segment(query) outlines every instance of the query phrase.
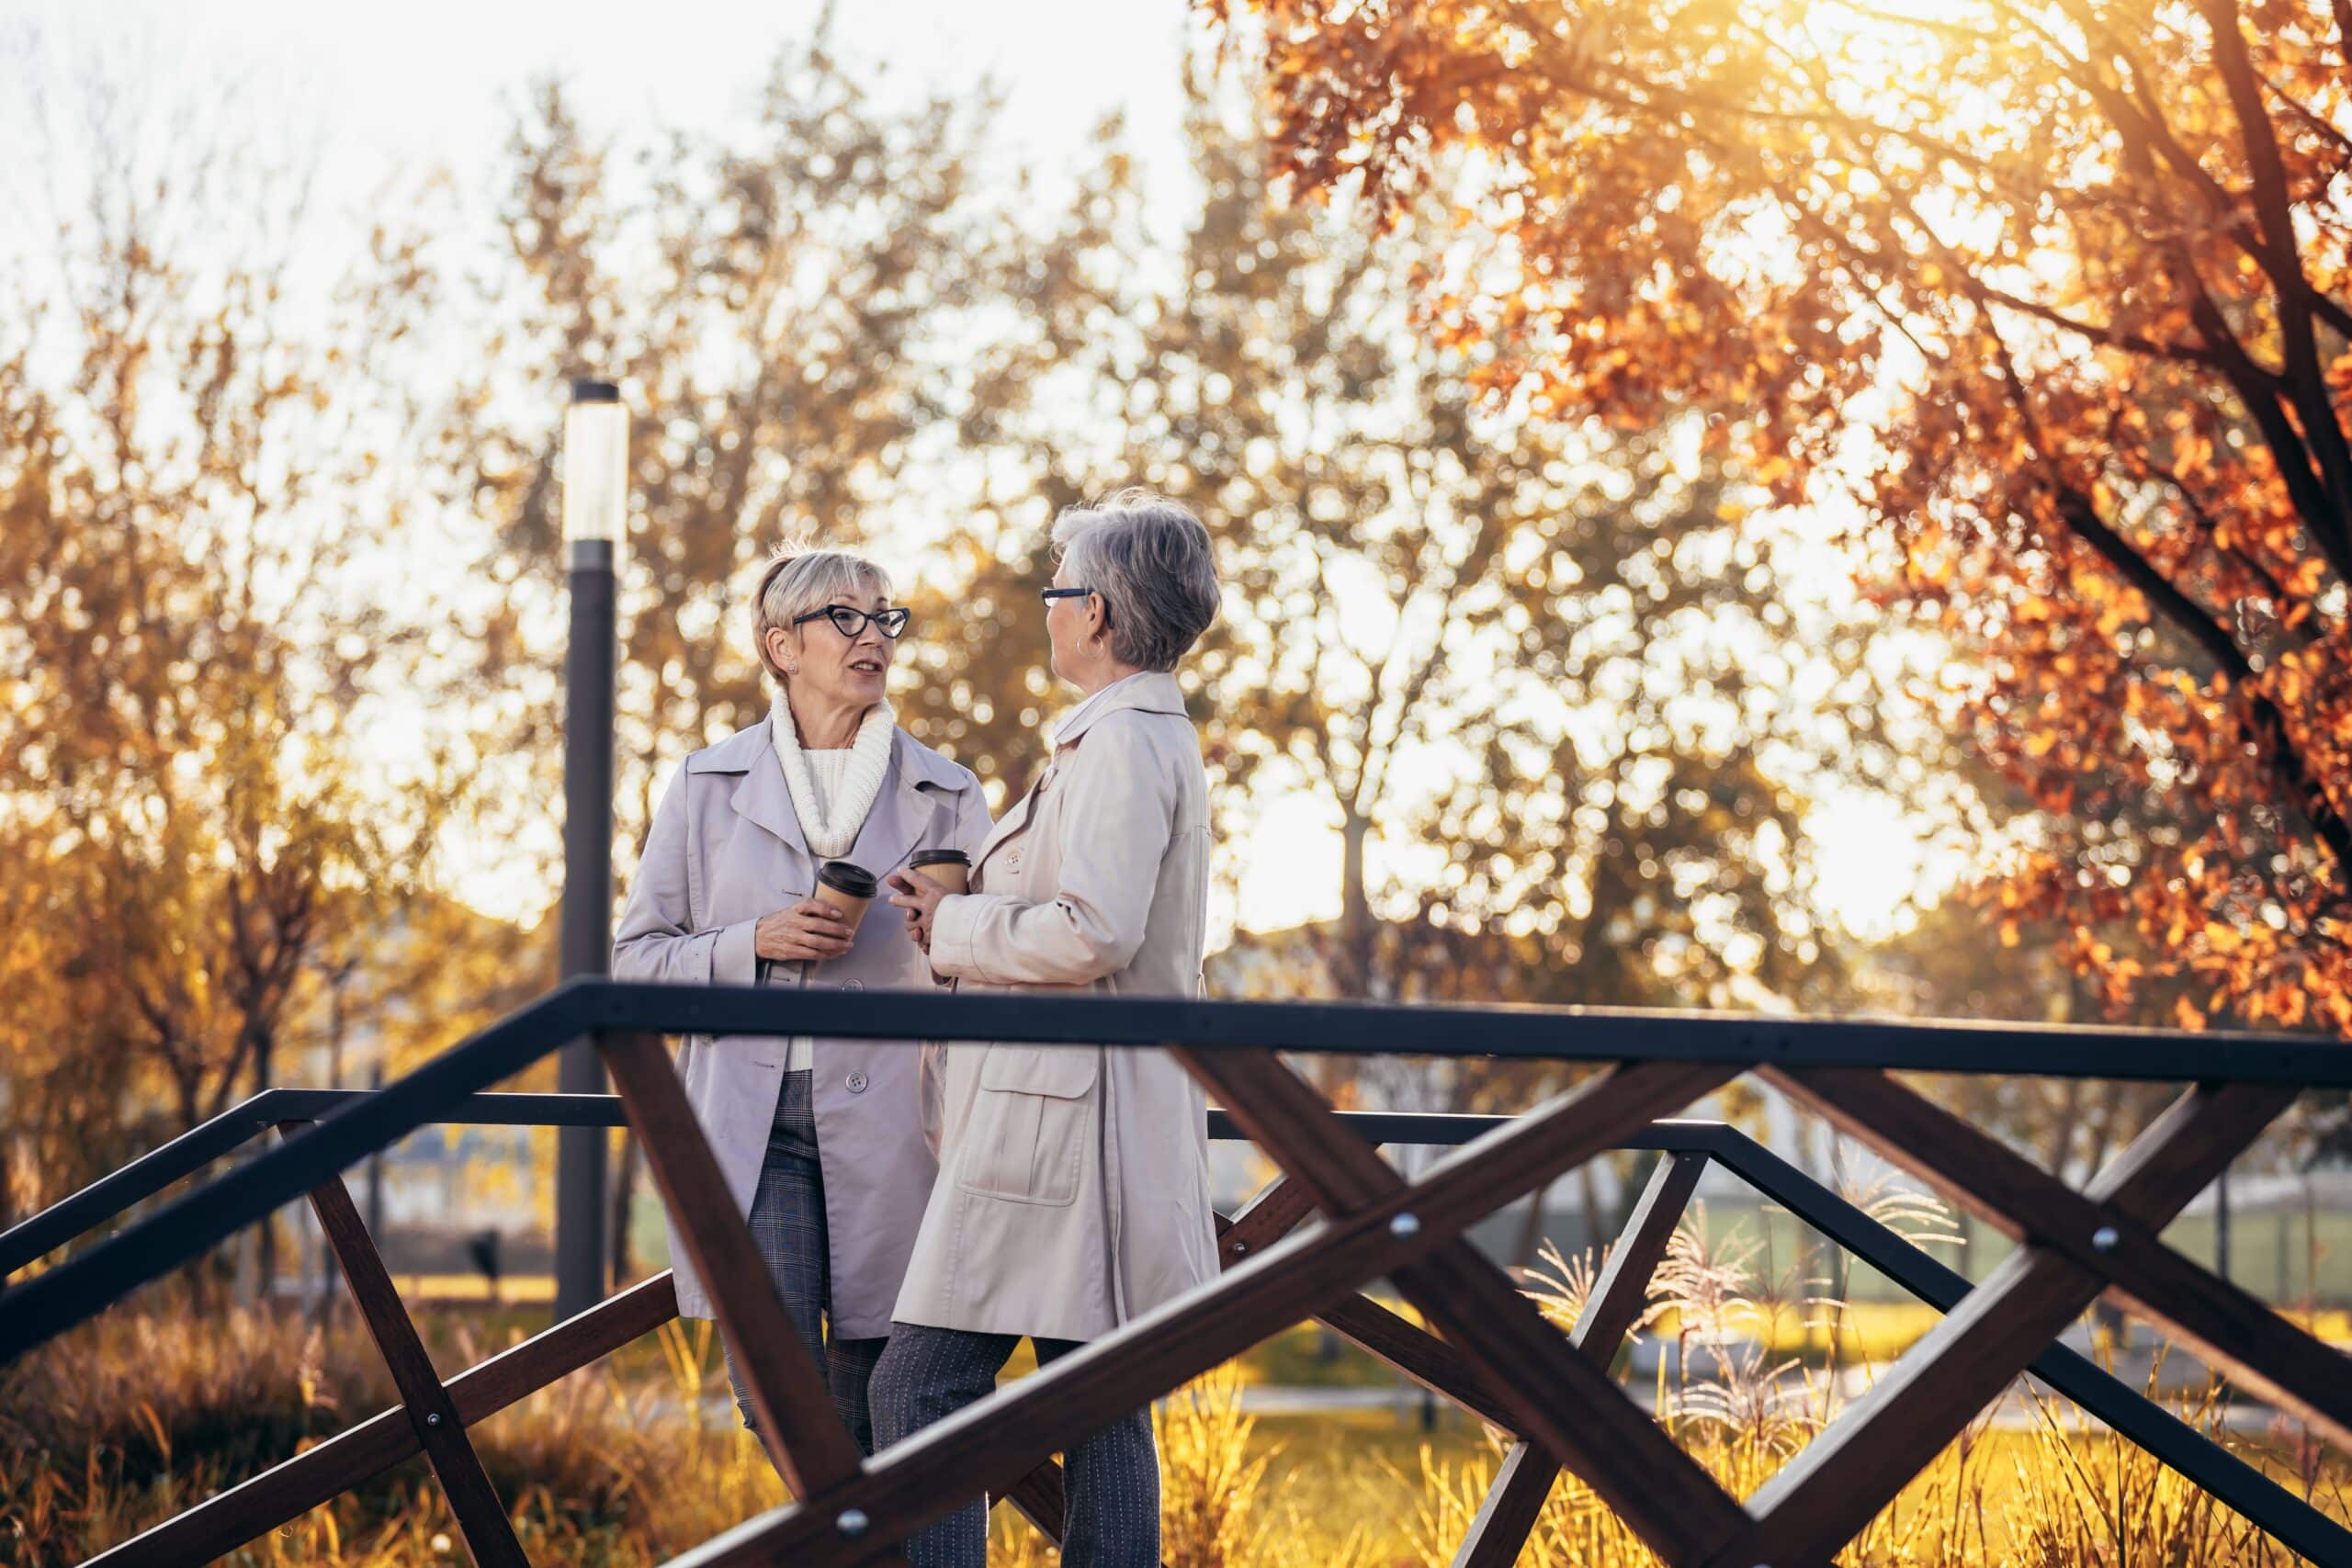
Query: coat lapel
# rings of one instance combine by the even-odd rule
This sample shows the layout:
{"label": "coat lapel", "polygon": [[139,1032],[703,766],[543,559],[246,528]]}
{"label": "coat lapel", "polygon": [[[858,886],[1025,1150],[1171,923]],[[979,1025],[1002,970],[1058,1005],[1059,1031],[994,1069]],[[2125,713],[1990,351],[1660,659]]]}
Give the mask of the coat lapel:
{"label": "coat lapel", "polygon": [[1148,671],[1124,680],[1059,722],[1052,731],[1053,755],[1030,791],[1017,806],[994,826],[975,858],[974,876],[1000,846],[1029,829],[1041,798],[1051,784],[1061,756],[1075,750],[1085,731],[1104,716],[1125,708],[1182,716],[1186,713],[1181,685],[1172,674]]}
{"label": "coat lapel", "polygon": [[994,825],[974,859],[973,874],[975,878],[989,858],[1001,845],[1023,833],[1030,827],[1041,798],[1052,781],[1055,764],[1050,761],[1030,791],[1014,808]]}
{"label": "coat lapel", "polygon": [[770,739],[769,721],[763,721],[752,730],[761,738],[757,753],[750,759],[742,779],[729,797],[732,809],[780,840],[805,859],[812,857],[789,795],[789,789]]}
{"label": "coat lapel", "polygon": [[958,796],[968,785],[963,773],[942,766],[901,730],[895,735],[889,770],[848,857],[881,878],[897,869],[913,849],[927,840],[953,848],[961,814]]}
{"label": "coat lapel", "polygon": [[1176,677],[1169,672],[1146,671],[1123,679],[1078,707],[1057,724],[1051,735],[1056,752],[1076,744],[1089,728],[1112,713],[1129,709],[1183,716],[1187,712],[1181,685]]}
{"label": "coat lapel", "polygon": [[882,879],[895,870],[918,840],[928,818],[928,802],[918,789],[918,782],[905,770],[902,745],[894,742],[889,769],[846,858]]}

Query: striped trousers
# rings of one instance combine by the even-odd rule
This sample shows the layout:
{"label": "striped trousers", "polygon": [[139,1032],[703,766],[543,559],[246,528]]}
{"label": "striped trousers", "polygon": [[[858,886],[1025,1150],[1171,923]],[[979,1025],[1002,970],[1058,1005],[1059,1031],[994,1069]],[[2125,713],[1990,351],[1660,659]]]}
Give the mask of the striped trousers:
{"label": "striped trousers", "polygon": [[[1135,1411],[1072,1448],[1065,1456],[1066,1506],[1061,1568],[1159,1568],[1159,1474],[1148,1409]],[[871,1380],[875,1436],[884,1449],[993,1392],[998,1375],[1021,1337],[895,1323]],[[988,1499],[976,1495],[953,1514],[907,1540],[901,1548],[912,1568],[987,1568]],[[1041,1367],[1079,1348],[1080,1342],[1035,1338]]]}
{"label": "striped trousers", "polygon": [[[833,1405],[865,1453],[874,1451],[875,1437],[868,1394],[869,1380],[886,1341],[879,1338],[827,1341],[821,1330],[830,1296],[827,1221],[811,1096],[811,1073],[805,1070],[785,1074],[749,1220],[756,1248],[782,1302],[787,1307],[811,1357],[825,1371]],[[730,1356],[727,1368],[745,1427],[757,1430],[744,1382]]]}

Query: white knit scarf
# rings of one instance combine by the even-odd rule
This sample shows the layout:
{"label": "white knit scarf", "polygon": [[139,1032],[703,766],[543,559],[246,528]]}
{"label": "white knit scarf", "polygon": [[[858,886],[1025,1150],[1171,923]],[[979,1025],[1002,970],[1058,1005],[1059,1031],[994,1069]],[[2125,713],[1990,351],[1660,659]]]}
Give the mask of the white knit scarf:
{"label": "white knit scarf", "polygon": [[895,712],[887,701],[876,704],[862,719],[839,789],[821,801],[786,697],[779,693],[772,702],[772,742],[787,784],[800,825],[811,852],[820,860],[839,859],[850,852],[887,775],[895,728]]}

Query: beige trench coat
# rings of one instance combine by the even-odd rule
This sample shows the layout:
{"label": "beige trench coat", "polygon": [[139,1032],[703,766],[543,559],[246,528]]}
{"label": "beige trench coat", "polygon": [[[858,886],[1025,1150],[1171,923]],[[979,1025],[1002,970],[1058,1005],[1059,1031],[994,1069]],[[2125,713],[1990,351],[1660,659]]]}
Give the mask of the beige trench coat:
{"label": "beige trench coat", "polygon": [[[1203,1089],[1161,1050],[956,1044],[940,1049],[940,1168],[896,1311],[898,1321],[985,1332],[1090,1340],[1217,1275]],[[1147,672],[1110,687],[1057,733],[1055,754],[1034,789],[989,835],[975,863],[972,894],[944,899],[934,918],[931,964],[962,990],[1197,997],[1201,989],[1209,854],[1206,781],[1198,740],[1173,676]]]}
{"label": "beige trench coat", "polygon": [[[752,986],[758,978],[752,940],[756,920],[812,893],[816,868],[771,740],[771,720],[764,720],[689,757],[662,795],[619,924],[612,964],[617,979]],[[884,1337],[936,1168],[922,1125],[919,1051],[909,1043],[817,1037],[810,1082],[827,1218],[831,1325],[842,1338]],[[785,1072],[786,1039],[744,1034],[688,1038],[676,1064],[739,1213],[750,1212]],[[920,848],[978,850],[990,820],[974,775],[900,731],[895,732],[888,773],[847,858],[883,877]],[[878,897],[861,920],[849,953],[827,962],[775,964],[768,984],[856,990],[929,987],[929,969],[896,910]],[[671,1252],[681,1315],[710,1317],[710,1302],[672,1222]]]}

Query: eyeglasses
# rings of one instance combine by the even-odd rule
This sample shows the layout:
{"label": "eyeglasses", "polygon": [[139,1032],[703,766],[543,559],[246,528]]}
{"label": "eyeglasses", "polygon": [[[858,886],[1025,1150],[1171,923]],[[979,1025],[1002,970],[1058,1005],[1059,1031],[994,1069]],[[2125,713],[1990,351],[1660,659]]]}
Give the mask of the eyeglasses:
{"label": "eyeglasses", "polygon": [[1081,587],[1048,587],[1041,590],[1041,597],[1050,608],[1053,602],[1061,599],[1081,599],[1093,594],[1093,590]]}
{"label": "eyeglasses", "polygon": [[862,635],[868,623],[874,624],[887,637],[897,639],[910,620],[910,610],[901,607],[891,607],[876,612],[865,612],[846,605],[830,604],[819,610],[796,618],[792,624],[796,627],[814,620],[828,618],[843,637],[854,640]]}

